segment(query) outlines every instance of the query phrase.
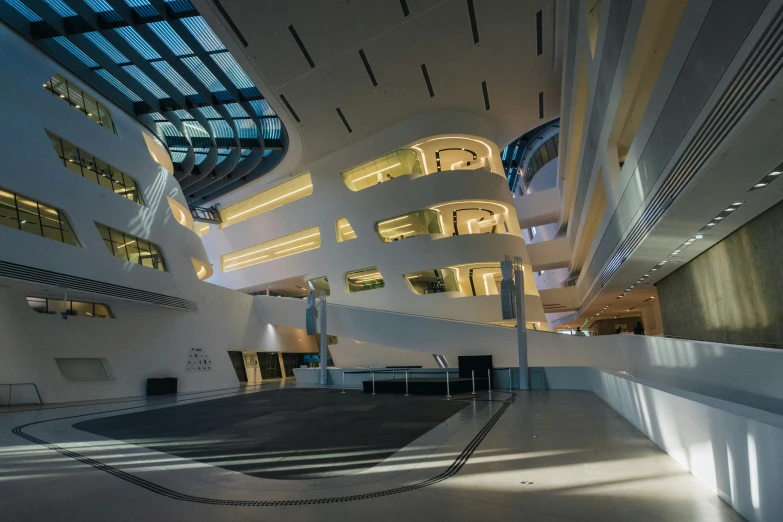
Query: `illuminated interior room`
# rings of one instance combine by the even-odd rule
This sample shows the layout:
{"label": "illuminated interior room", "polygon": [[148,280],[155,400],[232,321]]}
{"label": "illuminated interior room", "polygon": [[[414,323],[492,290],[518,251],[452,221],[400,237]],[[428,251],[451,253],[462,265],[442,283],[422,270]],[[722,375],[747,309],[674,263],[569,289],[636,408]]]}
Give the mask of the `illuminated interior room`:
{"label": "illuminated interior room", "polygon": [[238,0],[0,0],[0,103],[2,118],[0,189],[0,510],[3,521],[160,520],[471,520],[488,517],[522,521],[783,521],[783,350],[781,265],[783,94],[783,0],[402,0],[249,2]]}

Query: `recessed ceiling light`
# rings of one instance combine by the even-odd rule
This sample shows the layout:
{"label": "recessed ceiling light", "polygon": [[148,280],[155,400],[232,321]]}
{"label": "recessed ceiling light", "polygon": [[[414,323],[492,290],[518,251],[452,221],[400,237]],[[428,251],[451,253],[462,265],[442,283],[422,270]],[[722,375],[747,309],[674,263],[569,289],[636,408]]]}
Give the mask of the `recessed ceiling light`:
{"label": "recessed ceiling light", "polygon": [[695,237],[695,239],[702,239],[705,237],[701,234],[697,234]]}

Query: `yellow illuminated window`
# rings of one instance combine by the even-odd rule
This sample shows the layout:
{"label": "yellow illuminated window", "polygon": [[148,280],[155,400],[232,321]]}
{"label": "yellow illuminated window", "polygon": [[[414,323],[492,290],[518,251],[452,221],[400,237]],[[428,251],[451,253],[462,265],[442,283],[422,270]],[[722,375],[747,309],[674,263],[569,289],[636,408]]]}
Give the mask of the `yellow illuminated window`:
{"label": "yellow illuminated window", "polygon": [[209,233],[210,229],[210,223],[198,222],[196,223],[195,224],[195,231],[199,237],[203,237]]}
{"label": "yellow illuminated window", "polygon": [[420,235],[442,233],[441,223],[439,218],[440,214],[436,211],[431,209],[424,209],[379,222],[375,225],[376,231],[383,242],[387,243],[404,239]]}
{"label": "yellow illuminated window", "polygon": [[76,85],[58,74],[55,74],[48,82],[43,85],[47,90],[87,116],[91,120],[112,132],[116,134],[114,123],[110,113],[106,107]]}
{"label": "yellow illuminated window", "polygon": [[346,272],[345,277],[346,292],[350,293],[381,288],[385,287],[385,282],[379,270],[375,267],[368,267],[368,268]]}
{"label": "yellow illuminated window", "polygon": [[419,295],[448,292],[455,292],[457,297],[499,295],[502,276],[499,263],[493,262],[491,263],[467,264],[409,273],[403,275],[411,291]]}
{"label": "yellow illuminated window", "polygon": [[59,158],[67,169],[102,187],[143,206],[144,202],[137,181],[129,175],[110,165],[102,160],[47,131],[48,136]]}
{"label": "yellow illuminated window", "polygon": [[9,191],[0,189],[0,225],[5,226],[65,243],[75,246],[81,246],[64,213],[58,209]]}
{"label": "yellow illuminated window", "polygon": [[460,292],[455,268],[442,268],[441,269],[429,270],[406,274],[404,276],[411,290],[415,293],[421,295],[448,292]]}
{"label": "yellow illuminated window", "polygon": [[341,242],[350,240],[358,238],[350,224],[346,218],[341,218],[337,220],[335,225],[336,229],[337,242]]}
{"label": "yellow illuminated window", "polygon": [[143,239],[97,223],[95,223],[107,249],[114,257],[158,270],[163,272],[167,271],[160,247],[154,243]]}
{"label": "yellow illuminated window", "polygon": [[221,259],[222,271],[227,272],[251,266],[314,249],[319,248],[321,243],[319,227],[314,227],[224,255]]}
{"label": "yellow illuminated window", "polygon": [[345,184],[351,191],[359,191],[403,175],[417,174],[422,173],[418,157],[415,151],[407,149],[401,149],[343,172],[342,176]]}
{"label": "yellow illuminated window", "polygon": [[242,201],[221,209],[220,213],[223,221],[220,227],[222,229],[263,213],[313,194],[313,187],[310,173],[306,173],[288,181],[277,185]]}

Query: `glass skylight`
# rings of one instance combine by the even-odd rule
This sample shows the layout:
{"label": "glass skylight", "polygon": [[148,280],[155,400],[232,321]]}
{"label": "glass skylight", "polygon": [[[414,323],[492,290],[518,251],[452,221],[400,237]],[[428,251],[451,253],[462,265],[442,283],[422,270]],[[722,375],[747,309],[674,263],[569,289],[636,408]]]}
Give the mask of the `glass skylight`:
{"label": "glass skylight", "polygon": [[108,72],[104,69],[98,69],[94,72],[110,83],[132,101],[135,102],[141,102],[142,99],[121,82]]}
{"label": "glass skylight", "polygon": [[30,22],[34,22],[43,21],[43,19],[19,0],[5,0],[5,2],[16,10]]}
{"label": "glass skylight", "polygon": [[131,27],[120,27],[113,30],[117,33],[131,45],[144,59],[149,60],[161,59],[160,55],[136,30]]}
{"label": "glass skylight", "polygon": [[98,68],[99,64],[96,62],[80,49],[69,40],[66,37],[58,36],[54,38],[54,40],[87,66],[93,68]]}
{"label": "glass skylight", "polygon": [[158,99],[169,98],[168,94],[162,89],[144,73],[135,65],[129,65],[121,67]]}
{"label": "glass skylight", "polygon": [[192,55],[193,51],[182,39],[167,22],[163,21],[147,23],[147,25],[175,55],[180,56]]}
{"label": "glass skylight", "polygon": [[201,16],[193,16],[195,17],[182,18],[181,22],[199,43],[207,52],[221,51],[226,49],[221,41]]}
{"label": "glass skylight", "polygon": [[85,33],[83,35],[114,62],[114,63],[119,64],[129,63],[131,61],[123,54],[102,35],[99,33],[94,31]]}
{"label": "glass skylight", "polygon": [[68,17],[77,15],[77,13],[61,0],[44,0],[56,13],[62,17]]}

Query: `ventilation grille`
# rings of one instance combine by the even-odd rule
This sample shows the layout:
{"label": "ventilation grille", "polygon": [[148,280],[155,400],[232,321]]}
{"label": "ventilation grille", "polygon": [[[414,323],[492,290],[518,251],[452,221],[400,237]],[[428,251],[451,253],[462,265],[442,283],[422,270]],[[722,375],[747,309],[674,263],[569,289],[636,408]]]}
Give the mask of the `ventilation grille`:
{"label": "ventilation grille", "polygon": [[678,197],[693,177],[722,142],[783,67],[783,8],[777,13],[690,143],[671,171],[659,190],[598,277],[587,294],[578,313],[553,321],[553,327],[577,318],[595,298],[598,293],[657,223],[672,201]]}
{"label": "ventilation grille", "polygon": [[98,294],[185,310],[198,311],[197,303],[184,299],[97,281],[11,263],[0,261],[0,277],[7,278],[83,291]]}

